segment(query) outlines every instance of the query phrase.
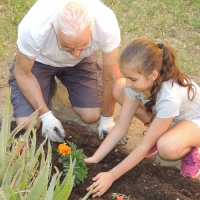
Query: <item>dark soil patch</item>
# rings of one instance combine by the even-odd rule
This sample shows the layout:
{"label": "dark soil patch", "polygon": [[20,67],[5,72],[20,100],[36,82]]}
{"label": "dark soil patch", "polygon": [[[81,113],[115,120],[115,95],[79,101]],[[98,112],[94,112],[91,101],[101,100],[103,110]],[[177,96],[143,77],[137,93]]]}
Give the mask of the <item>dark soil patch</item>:
{"label": "dark soil patch", "polygon": [[[104,200],[112,200],[112,193],[121,193],[131,197],[128,198],[131,200],[200,200],[200,181],[182,177],[178,168],[172,167],[161,166],[153,161],[152,157],[151,159],[145,159],[133,169],[128,172],[120,178],[116,180],[107,192],[101,197],[95,199]],[[88,176],[85,180],[85,182],[80,184],[73,189],[71,194],[69,200],[78,200],[86,195],[87,191],[86,190],[87,187],[92,184],[92,178],[100,172],[109,170],[118,164],[122,160],[127,156],[122,150],[120,146],[116,146],[100,163],[96,164],[92,164],[88,165],[89,171]],[[64,128],[68,137],[67,140],[68,140],[76,144],[78,148],[82,149],[87,157],[91,156],[97,149],[101,142],[96,139],[95,133],[88,128],[80,125],[71,121],[62,124]],[[53,155],[52,162],[53,166],[57,166],[60,171],[62,171],[62,165],[58,162],[57,143],[52,143]],[[37,141],[38,146],[44,139],[40,134],[38,131]]]}

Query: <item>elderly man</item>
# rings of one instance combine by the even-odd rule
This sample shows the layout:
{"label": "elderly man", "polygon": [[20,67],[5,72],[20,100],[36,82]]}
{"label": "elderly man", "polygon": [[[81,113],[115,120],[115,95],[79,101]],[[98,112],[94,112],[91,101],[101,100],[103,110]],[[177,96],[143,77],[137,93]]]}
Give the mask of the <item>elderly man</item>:
{"label": "elderly man", "polygon": [[[35,128],[39,128],[42,121],[42,135],[51,141],[62,142],[65,136],[65,133],[59,120],[52,114],[51,109],[52,93],[50,92],[56,77],[65,85],[68,91],[70,101],[74,110],[81,118],[86,123],[96,123],[100,118],[100,123],[98,127],[98,135],[99,139],[103,139],[103,133],[108,132],[114,126],[113,115],[115,104],[112,94],[112,88],[114,81],[120,78],[120,72],[118,68],[118,47],[120,43],[120,32],[117,20],[113,12],[99,0],[76,0],[72,1],[66,0],[38,0],[23,19],[19,25],[18,30],[18,37],[17,41],[18,51],[16,59],[10,69],[11,73],[9,80],[9,84],[12,89],[11,100],[14,110],[14,115],[17,125],[26,120],[30,114],[39,108],[39,117]],[[102,50],[102,69],[98,63],[98,58],[96,54],[98,50]],[[25,128],[27,128],[30,122],[27,122]]]}

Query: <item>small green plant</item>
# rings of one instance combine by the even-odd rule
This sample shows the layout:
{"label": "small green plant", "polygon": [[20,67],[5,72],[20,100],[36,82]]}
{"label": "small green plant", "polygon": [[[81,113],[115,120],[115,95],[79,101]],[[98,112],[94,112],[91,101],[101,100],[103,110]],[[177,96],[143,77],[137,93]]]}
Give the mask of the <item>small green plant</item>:
{"label": "small green plant", "polygon": [[115,199],[116,197],[116,200],[129,200],[129,196],[123,195],[125,194],[116,193],[112,193],[112,198]]}
{"label": "small green plant", "polygon": [[74,143],[67,141],[68,142],[59,145],[58,147],[58,151],[60,155],[59,162],[62,163],[63,167],[64,175],[68,172],[70,165],[70,155],[72,158],[72,160],[76,159],[76,163],[75,164],[73,173],[75,176],[74,187],[80,183],[81,182],[83,183],[85,178],[86,178],[88,173],[88,169],[84,160],[86,157],[82,149],[77,149],[77,147]]}

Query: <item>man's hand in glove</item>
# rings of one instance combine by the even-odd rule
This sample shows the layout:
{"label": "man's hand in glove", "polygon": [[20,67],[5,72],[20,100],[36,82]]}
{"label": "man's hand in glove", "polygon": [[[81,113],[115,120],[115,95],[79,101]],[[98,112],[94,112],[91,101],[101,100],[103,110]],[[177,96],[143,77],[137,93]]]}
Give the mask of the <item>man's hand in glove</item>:
{"label": "man's hand in glove", "polygon": [[[98,127],[98,138],[99,140],[103,140],[106,135],[108,135],[108,134],[111,130],[115,124],[113,120],[113,117],[112,116],[110,117],[101,116],[100,121],[100,123]],[[127,143],[127,139],[128,138],[124,137],[120,140],[119,144],[121,145],[125,145]]]}
{"label": "man's hand in glove", "polygon": [[62,126],[60,121],[56,118],[53,115],[51,111],[48,112],[44,114],[39,117],[42,121],[42,136],[46,138],[47,137],[50,141],[54,142],[58,142],[60,143],[64,142],[65,134],[65,132]]}

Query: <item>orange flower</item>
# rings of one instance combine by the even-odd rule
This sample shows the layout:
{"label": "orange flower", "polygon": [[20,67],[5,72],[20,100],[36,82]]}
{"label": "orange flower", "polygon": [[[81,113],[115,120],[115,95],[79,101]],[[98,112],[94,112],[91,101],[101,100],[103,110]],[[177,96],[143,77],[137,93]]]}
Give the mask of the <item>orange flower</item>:
{"label": "orange flower", "polygon": [[64,155],[72,153],[71,152],[71,148],[67,145],[65,144],[67,143],[62,143],[64,144],[59,144],[58,149],[58,150],[60,153],[60,154]]}
{"label": "orange flower", "polygon": [[119,196],[118,194],[117,199],[118,200],[124,200],[123,196]]}

